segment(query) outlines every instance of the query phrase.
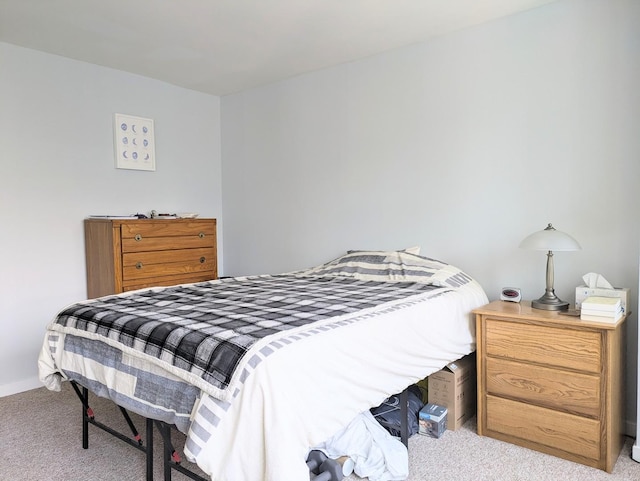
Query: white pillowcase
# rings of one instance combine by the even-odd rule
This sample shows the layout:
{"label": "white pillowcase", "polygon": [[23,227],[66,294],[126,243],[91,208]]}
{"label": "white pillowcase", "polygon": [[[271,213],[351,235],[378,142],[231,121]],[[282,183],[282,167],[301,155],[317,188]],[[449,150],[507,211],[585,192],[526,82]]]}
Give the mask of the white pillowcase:
{"label": "white pillowcase", "polygon": [[404,249],[404,252],[410,253],[411,254],[420,255],[420,246],[415,246],[411,247]]}

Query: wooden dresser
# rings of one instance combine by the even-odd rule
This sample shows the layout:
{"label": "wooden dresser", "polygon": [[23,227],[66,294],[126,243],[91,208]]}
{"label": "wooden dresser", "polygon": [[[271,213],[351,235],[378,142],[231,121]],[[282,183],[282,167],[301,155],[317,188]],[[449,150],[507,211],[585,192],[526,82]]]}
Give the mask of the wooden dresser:
{"label": "wooden dresser", "polygon": [[93,298],[153,286],[163,286],[209,280],[217,278],[217,256],[216,219],[112,219],[90,218],[85,220],[85,242],[88,298]]}
{"label": "wooden dresser", "polygon": [[557,312],[532,309],[530,302],[516,303],[496,301],[476,310],[478,379],[478,434],[498,439],[610,472],[613,468],[623,445],[622,422],[622,401],[623,357],[622,330],[625,319],[612,323],[591,322]]}

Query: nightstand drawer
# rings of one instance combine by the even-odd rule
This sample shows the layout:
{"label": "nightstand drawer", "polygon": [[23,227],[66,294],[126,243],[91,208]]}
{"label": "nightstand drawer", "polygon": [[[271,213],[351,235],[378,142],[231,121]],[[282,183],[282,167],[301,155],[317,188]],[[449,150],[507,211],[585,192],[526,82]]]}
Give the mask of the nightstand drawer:
{"label": "nightstand drawer", "polygon": [[486,355],[494,356],[578,370],[597,374],[601,372],[601,335],[596,332],[571,330],[525,323],[509,322],[488,318],[486,322]]}
{"label": "nightstand drawer", "polygon": [[486,404],[486,430],[503,434],[524,441],[525,446],[527,441],[558,450],[592,459],[600,459],[600,431],[601,425],[598,421],[523,403],[487,395]]}
{"label": "nightstand drawer", "polygon": [[486,389],[488,394],[494,394],[561,411],[588,416],[595,419],[600,418],[600,377],[592,374],[585,374],[535,365],[521,363],[499,358],[487,357],[486,362]]}

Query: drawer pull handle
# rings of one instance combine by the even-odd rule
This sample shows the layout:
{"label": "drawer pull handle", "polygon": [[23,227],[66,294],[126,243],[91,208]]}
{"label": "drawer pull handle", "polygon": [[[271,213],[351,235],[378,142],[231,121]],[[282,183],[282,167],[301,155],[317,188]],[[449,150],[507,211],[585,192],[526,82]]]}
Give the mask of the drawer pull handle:
{"label": "drawer pull handle", "polygon": [[137,234],[134,236],[134,240],[138,242],[142,240],[142,236],[140,234]]}
{"label": "drawer pull handle", "polygon": [[200,232],[198,235],[199,238],[203,238],[205,237],[205,233],[204,232]]}
{"label": "drawer pull handle", "polygon": [[142,269],[143,265],[142,262],[137,262],[135,266],[137,270],[138,269]]}
{"label": "drawer pull handle", "polygon": [[201,264],[205,262],[205,260],[206,260],[204,256],[201,256],[199,260]]}

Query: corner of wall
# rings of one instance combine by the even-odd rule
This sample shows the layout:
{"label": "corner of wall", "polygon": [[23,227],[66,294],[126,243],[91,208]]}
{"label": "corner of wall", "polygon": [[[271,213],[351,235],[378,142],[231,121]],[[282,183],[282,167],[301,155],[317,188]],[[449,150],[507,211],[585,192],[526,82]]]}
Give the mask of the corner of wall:
{"label": "corner of wall", "polygon": [[42,383],[37,376],[20,381],[10,384],[0,385],[0,398],[38,388],[43,387]]}

